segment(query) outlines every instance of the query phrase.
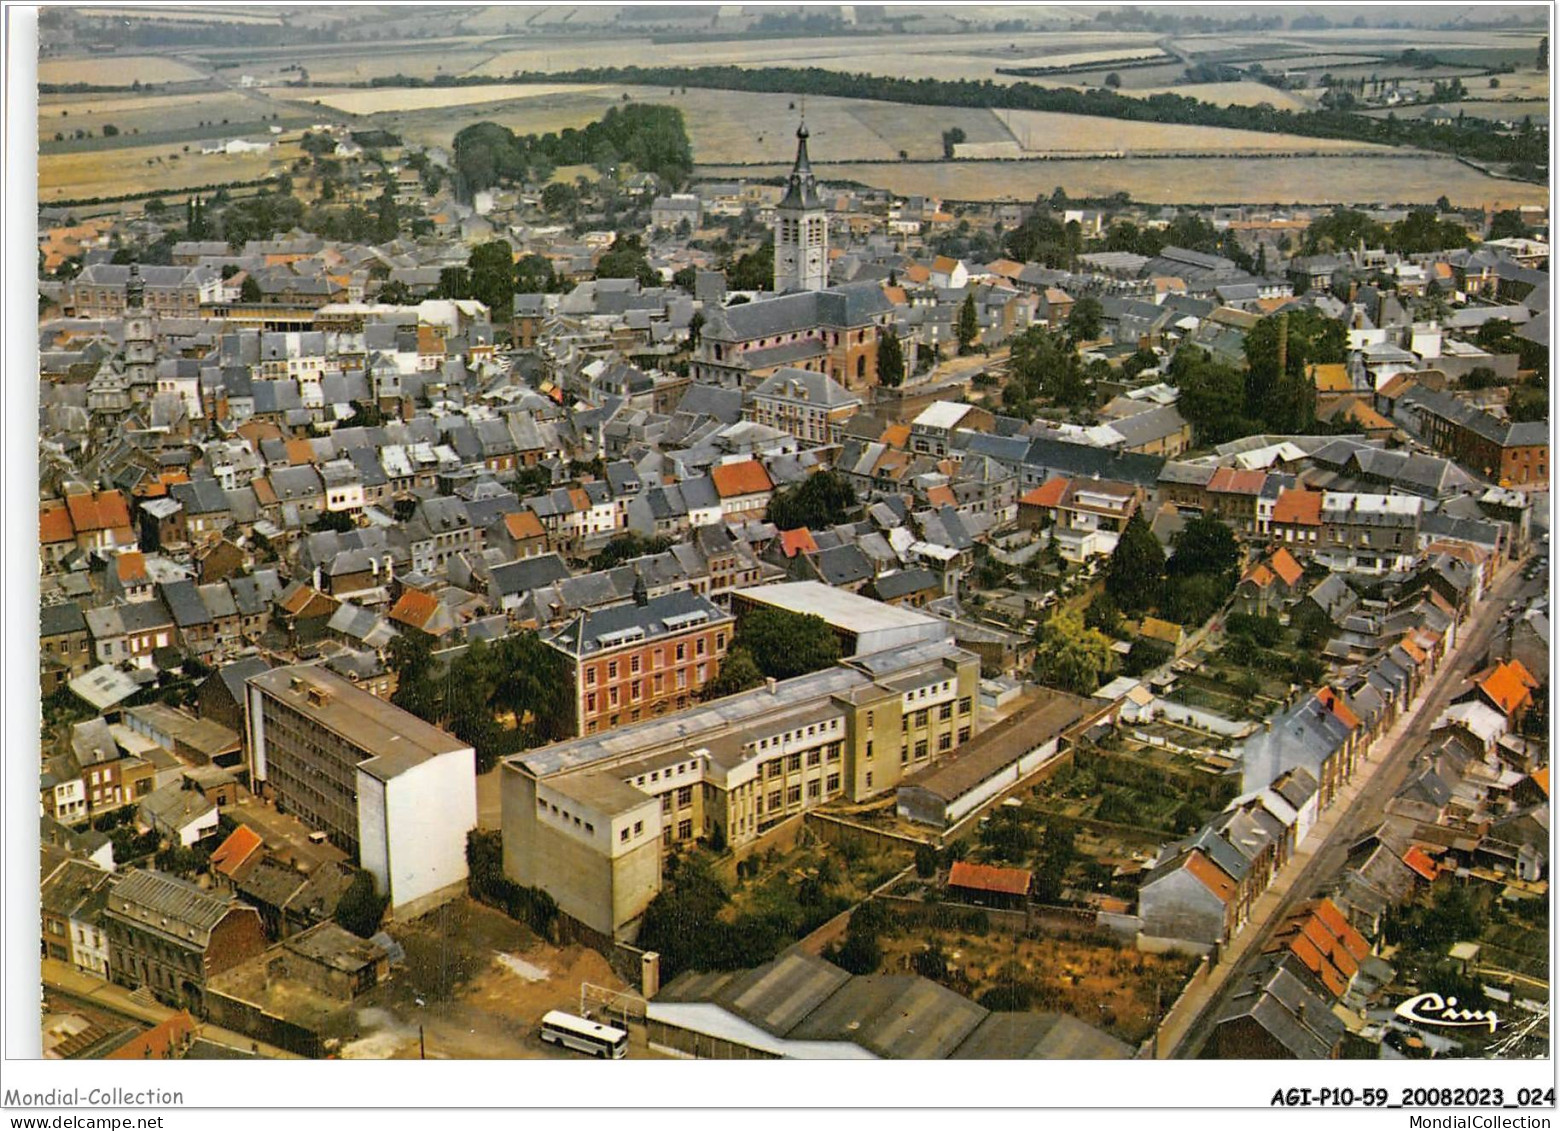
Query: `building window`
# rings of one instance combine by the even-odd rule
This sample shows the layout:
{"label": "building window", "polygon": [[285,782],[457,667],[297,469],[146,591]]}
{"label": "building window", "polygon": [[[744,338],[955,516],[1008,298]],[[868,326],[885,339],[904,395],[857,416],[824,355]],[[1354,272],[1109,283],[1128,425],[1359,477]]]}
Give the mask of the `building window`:
{"label": "building window", "polygon": [[641,669],[641,657],[637,654],[630,657],[630,670],[631,674],[638,674]]}
{"label": "building window", "polygon": [[902,733],[908,733],[911,722],[911,716],[907,713],[902,716]]}
{"label": "building window", "polygon": [[873,775],[870,771],[865,774],[865,786],[870,789],[873,785]]}
{"label": "building window", "polygon": [[788,786],[786,800],[788,805],[793,805],[799,803],[801,799],[802,788],[800,784]]}
{"label": "building window", "polygon": [[607,676],[608,680],[614,680],[618,678],[618,663],[615,659],[614,661],[609,662]]}
{"label": "building window", "polygon": [[961,744],[969,741],[971,734],[971,729],[967,726],[960,728],[958,732],[958,740]]}
{"label": "building window", "polygon": [[953,704],[951,702],[942,704],[939,708],[938,718],[941,720],[948,720],[952,718],[953,712]]}
{"label": "building window", "polygon": [[792,772],[799,771],[802,765],[801,753],[793,753],[787,757],[787,769]]}
{"label": "building window", "polygon": [[808,752],[806,758],[806,766],[813,767],[820,765],[822,753],[821,750],[815,749]]}
{"label": "building window", "polygon": [[865,753],[865,757],[869,760],[873,758],[874,754],[874,745],[872,740],[868,740],[866,744]]}
{"label": "building window", "polygon": [[685,840],[690,838],[692,834],[692,825],[691,820],[683,820],[678,823],[677,830],[677,838],[680,840]]}
{"label": "building window", "polygon": [[673,810],[673,799],[672,794],[668,793],[661,796],[661,809],[663,813],[670,814]]}
{"label": "building window", "polygon": [[970,713],[972,708],[972,698],[967,696],[959,699],[959,714],[966,715]]}
{"label": "building window", "polygon": [[691,805],[692,801],[692,786],[686,786],[678,789],[677,794],[677,803],[678,807],[685,807]]}
{"label": "building window", "polygon": [[671,846],[673,829],[669,826],[662,830],[662,841],[664,846]]}
{"label": "building window", "polygon": [[633,834],[636,836],[640,835],[643,831],[643,821],[636,821],[633,826]]}
{"label": "building window", "polygon": [[928,753],[928,743],[925,739],[917,741],[915,745],[915,758],[918,760],[924,759]]}
{"label": "building window", "polygon": [[696,655],[703,657],[706,653],[706,646],[707,642],[705,637],[700,636],[695,642],[695,647]]}
{"label": "building window", "polygon": [[831,794],[838,791],[840,783],[840,775],[837,773],[829,774],[826,780],[825,787]]}
{"label": "building window", "polygon": [[630,838],[630,830],[626,827],[620,831],[620,843],[627,843]]}
{"label": "building window", "polygon": [[939,736],[938,743],[938,747],[939,751],[946,751],[950,749],[952,744],[952,735],[947,732]]}
{"label": "building window", "polygon": [[768,805],[771,812],[781,809],[782,804],[782,793],[779,789],[769,792],[768,799]]}
{"label": "building window", "polygon": [[682,661],[686,659],[686,644],[681,642],[676,645],[676,649],[675,653],[677,661]]}

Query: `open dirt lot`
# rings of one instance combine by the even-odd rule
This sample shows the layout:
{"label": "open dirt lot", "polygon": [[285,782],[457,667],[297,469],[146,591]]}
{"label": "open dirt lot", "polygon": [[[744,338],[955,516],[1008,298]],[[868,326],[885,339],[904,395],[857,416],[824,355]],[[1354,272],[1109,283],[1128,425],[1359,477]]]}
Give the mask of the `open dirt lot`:
{"label": "open dirt lot", "polygon": [[541,1015],[554,1008],[578,1013],[581,982],[617,989],[625,988],[599,953],[577,946],[553,947],[499,912],[463,897],[412,923],[389,926],[390,933],[406,950],[406,964],[396,969],[390,982],[365,996],[355,1014],[356,1030],[342,1035],[339,1053],[344,1059],[418,1059],[420,1026],[428,1059],[574,1059],[576,1054],[543,1045],[534,1034]]}
{"label": "open dirt lot", "polygon": [[[1418,157],[1407,154],[1401,157],[1256,159],[1252,158],[962,162],[873,164],[813,164],[820,179],[849,180],[903,194],[923,193],[951,200],[1031,200],[1059,185],[1075,197],[1104,196],[1123,190],[1137,201],[1187,204],[1252,203],[1277,204],[1432,203],[1443,193],[1460,206],[1543,204],[1549,199],[1546,186],[1491,178],[1448,157]],[[778,164],[760,167],[700,166],[698,174],[713,180],[784,175],[789,167]]]}

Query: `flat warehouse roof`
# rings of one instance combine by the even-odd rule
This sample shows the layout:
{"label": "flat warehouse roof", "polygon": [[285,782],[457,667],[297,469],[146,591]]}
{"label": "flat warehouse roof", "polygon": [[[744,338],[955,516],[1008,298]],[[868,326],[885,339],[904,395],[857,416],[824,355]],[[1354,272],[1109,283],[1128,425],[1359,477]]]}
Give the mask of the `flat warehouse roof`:
{"label": "flat warehouse roof", "polygon": [[939,624],[939,619],[907,608],[889,605],[814,581],[801,581],[735,590],[733,595],[760,603],[802,614],[817,615],[835,627],[855,632]]}
{"label": "flat warehouse roof", "polygon": [[251,677],[249,683],[328,730],[342,736],[368,753],[373,764],[363,763],[362,768],[382,779],[393,777],[433,757],[447,753],[472,749],[459,739],[355,685],[325,668],[302,665],[275,669]]}

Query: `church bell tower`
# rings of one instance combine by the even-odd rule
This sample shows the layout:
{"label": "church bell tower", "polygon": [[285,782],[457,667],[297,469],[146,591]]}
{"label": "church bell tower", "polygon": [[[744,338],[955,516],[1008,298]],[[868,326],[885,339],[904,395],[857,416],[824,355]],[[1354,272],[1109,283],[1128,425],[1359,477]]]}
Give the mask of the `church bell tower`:
{"label": "church bell tower", "polygon": [[828,260],[826,211],[818,195],[808,155],[807,142],[809,135],[804,121],[797,130],[797,152],[785,195],[778,206],[774,235],[774,290],[779,293],[822,290],[827,284]]}

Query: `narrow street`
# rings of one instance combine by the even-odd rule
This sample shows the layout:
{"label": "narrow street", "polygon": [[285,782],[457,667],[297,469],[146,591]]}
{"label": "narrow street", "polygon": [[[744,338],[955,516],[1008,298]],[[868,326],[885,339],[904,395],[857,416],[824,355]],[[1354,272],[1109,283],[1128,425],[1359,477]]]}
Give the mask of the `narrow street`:
{"label": "narrow street", "polygon": [[[146,1004],[132,997],[131,992],[123,987],[92,976],[56,959],[43,958],[41,972],[44,985],[62,995],[119,1015],[154,1026],[179,1012],[160,1003]],[[295,1054],[227,1029],[198,1020],[200,1038],[235,1050],[269,1059],[302,1059]]]}
{"label": "narrow street", "polygon": [[1510,600],[1543,591],[1545,580],[1524,581],[1519,564],[1508,565],[1481,606],[1462,627],[1459,642],[1421,698],[1418,708],[1403,716],[1377,742],[1364,763],[1280,875],[1256,901],[1250,920],[1223,952],[1219,964],[1189,1002],[1192,1007],[1174,1031],[1160,1030],[1159,1058],[1196,1058],[1228,993],[1292,907],[1312,894],[1343,867],[1350,848],[1380,823],[1386,803],[1402,785],[1437,716],[1482,657]]}

